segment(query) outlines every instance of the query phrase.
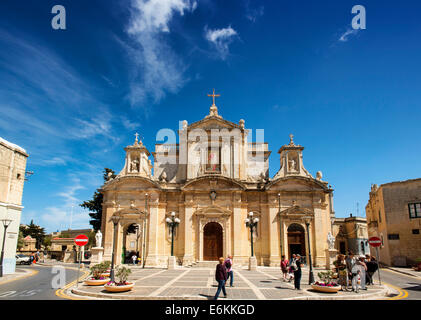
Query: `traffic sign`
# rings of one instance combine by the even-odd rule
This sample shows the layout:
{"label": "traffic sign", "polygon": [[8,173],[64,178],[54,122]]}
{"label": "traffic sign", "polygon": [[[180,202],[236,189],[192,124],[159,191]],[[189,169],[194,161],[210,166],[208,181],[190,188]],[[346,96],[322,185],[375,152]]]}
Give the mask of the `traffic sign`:
{"label": "traffic sign", "polygon": [[82,234],[81,234],[77,236],[76,236],[74,240],[75,244],[79,246],[85,246],[88,242],[89,240],[87,236]]}
{"label": "traffic sign", "polygon": [[380,238],[376,237],[373,237],[369,238],[368,242],[370,246],[375,247],[380,247],[382,244],[382,242]]}

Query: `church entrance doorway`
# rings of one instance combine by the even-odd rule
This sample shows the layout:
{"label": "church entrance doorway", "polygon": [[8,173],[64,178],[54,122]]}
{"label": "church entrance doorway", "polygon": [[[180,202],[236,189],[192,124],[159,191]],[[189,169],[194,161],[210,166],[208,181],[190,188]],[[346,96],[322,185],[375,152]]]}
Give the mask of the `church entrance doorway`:
{"label": "church entrance doorway", "polygon": [[300,254],[303,258],[306,254],[305,241],[305,233],[304,229],[301,225],[293,223],[288,228],[288,241],[289,257],[291,258],[293,253],[294,254]]}
{"label": "church entrance doorway", "polygon": [[215,222],[211,222],[205,225],[204,229],[203,238],[204,236],[203,259],[206,261],[216,261],[223,256],[223,239],[222,228],[220,224]]}

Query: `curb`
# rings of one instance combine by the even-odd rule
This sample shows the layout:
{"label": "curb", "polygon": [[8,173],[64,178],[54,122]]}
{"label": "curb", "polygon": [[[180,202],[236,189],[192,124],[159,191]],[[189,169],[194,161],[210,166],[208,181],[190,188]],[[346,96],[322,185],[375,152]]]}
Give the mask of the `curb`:
{"label": "curb", "polygon": [[[79,289],[73,288],[70,292],[76,295],[112,300],[210,300],[210,299],[194,296],[187,297],[175,296],[156,297],[144,296],[115,295],[104,293],[93,293],[84,291]],[[310,296],[296,297],[280,299],[267,299],[270,300],[363,300],[367,298],[385,297],[389,290],[388,287],[383,285],[383,289],[379,291],[371,293],[354,295],[348,296]],[[240,299],[234,299],[229,301],[242,300]],[[251,299],[254,300],[260,300],[258,299]]]}
{"label": "curb", "polygon": [[17,275],[15,273],[14,276],[9,279],[0,281],[0,286],[4,284],[19,280],[32,276],[38,273],[38,271],[36,270],[26,270],[26,268],[24,272],[25,273]]}
{"label": "curb", "polygon": [[411,273],[407,272],[397,269],[385,266],[384,268],[390,270],[403,274],[416,278],[420,278],[421,277],[421,273],[419,277],[419,275],[415,275]]}
{"label": "curb", "polygon": [[367,298],[384,297],[385,297],[389,290],[386,286],[383,285],[383,289],[377,292],[370,293],[364,294],[359,294],[347,296],[319,296],[321,295],[315,296],[310,296],[296,297],[284,299],[281,300],[363,300]]}

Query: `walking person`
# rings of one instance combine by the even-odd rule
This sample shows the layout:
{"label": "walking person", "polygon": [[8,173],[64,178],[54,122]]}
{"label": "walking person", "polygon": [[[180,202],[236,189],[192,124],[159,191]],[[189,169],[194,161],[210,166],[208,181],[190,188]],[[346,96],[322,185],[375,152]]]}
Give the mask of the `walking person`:
{"label": "walking person", "polygon": [[225,288],[225,284],[228,277],[227,271],[224,262],[224,258],[222,257],[220,258],[219,259],[219,263],[216,267],[215,278],[218,283],[218,288],[214,298],[214,300],[217,300],[222,289],[225,299],[227,296],[226,290]]}
{"label": "walking person", "polygon": [[365,263],[365,257],[364,255],[360,255],[358,260],[357,263],[360,269],[360,281],[361,289],[363,290],[367,290],[366,283],[366,275],[367,267]]}
{"label": "walking person", "polygon": [[366,263],[367,267],[367,278],[368,280],[367,284],[375,285],[374,284],[373,278],[375,273],[378,269],[378,264],[374,256],[371,256],[369,262]]}
{"label": "walking person", "polygon": [[300,287],[300,283],[302,274],[301,267],[302,263],[301,260],[301,256],[298,254],[297,253],[295,260],[291,265],[292,267],[294,262],[295,265],[294,270],[294,286],[296,290],[301,290]]}
{"label": "walking person", "polygon": [[[347,269],[348,275],[348,281],[352,280],[352,269],[356,261],[354,255],[352,251],[349,251],[347,256],[346,257],[345,261]],[[348,284],[349,286],[349,281]]]}
{"label": "walking person", "polygon": [[286,260],[285,255],[282,255],[281,264],[281,269],[283,276],[283,281],[287,281],[288,269],[289,263],[287,259]]}
{"label": "walking person", "polygon": [[133,265],[137,265],[136,264],[137,257],[136,254],[133,254],[131,258],[132,260]]}
{"label": "walking person", "polygon": [[227,282],[229,278],[230,280],[230,287],[233,287],[233,281],[234,281],[233,277],[233,273],[232,264],[233,266],[232,256],[230,255],[228,255],[228,257],[225,261],[224,263],[227,270]]}

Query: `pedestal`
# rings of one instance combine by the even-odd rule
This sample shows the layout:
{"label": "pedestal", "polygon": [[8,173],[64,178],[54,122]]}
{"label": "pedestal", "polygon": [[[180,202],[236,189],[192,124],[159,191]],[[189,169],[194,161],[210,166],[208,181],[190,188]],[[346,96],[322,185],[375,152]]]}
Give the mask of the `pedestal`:
{"label": "pedestal", "polygon": [[168,270],[174,270],[176,267],[176,257],[174,256],[169,256],[168,259]]}
{"label": "pedestal", "polygon": [[257,269],[257,260],[255,256],[253,256],[249,258],[249,270],[252,271],[256,271]]}
{"label": "pedestal", "polygon": [[103,260],[103,256],[104,248],[100,247],[95,247],[90,249],[92,254],[91,259],[91,264],[98,264],[102,262]]}
{"label": "pedestal", "polygon": [[337,250],[335,249],[326,249],[326,269],[328,270],[332,270],[332,268],[334,268],[333,262],[337,259]]}

